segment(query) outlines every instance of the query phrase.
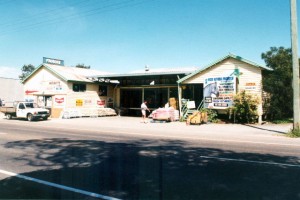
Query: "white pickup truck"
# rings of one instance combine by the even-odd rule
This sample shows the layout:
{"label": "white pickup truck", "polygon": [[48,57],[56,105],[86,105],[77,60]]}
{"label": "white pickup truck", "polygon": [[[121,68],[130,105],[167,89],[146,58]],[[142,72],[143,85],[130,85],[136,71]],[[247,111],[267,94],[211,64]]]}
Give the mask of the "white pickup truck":
{"label": "white pickup truck", "polygon": [[42,108],[39,107],[36,103],[30,102],[15,102],[11,103],[6,103],[5,106],[0,107],[0,112],[4,113],[7,119],[11,119],[12,117],[21,118],[25,118],[29,121],[32,121],[36,119],[40,119],[47,120],[50,115],[49,110]]}

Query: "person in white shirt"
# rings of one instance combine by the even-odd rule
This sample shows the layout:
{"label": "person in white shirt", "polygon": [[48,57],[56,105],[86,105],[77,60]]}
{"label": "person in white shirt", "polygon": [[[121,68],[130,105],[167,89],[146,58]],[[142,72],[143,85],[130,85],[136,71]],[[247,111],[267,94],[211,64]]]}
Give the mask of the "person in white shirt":
{"label": "person in white shirt", "polygon": [[146,118],[146,111],[147,109],[150,113],[150,111],[147,106],[147,101],[144,101],[141,105],[142,118],[142,122],[147,123]]}

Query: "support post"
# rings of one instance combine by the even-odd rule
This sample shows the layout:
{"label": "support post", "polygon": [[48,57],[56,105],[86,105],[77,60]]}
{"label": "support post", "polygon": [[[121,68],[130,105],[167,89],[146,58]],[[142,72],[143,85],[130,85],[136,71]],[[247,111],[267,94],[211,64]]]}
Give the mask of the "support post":
{"label": "support post", "polygon": [[298,43],[297,23],[297,17],[296,0],[290,0],[291,12],[291,36],[292,54],[293,74],[293,124],[293,129],[299,129],[300,121],[299,112],[299,108],[300,104],[299,101],[299,72]]}

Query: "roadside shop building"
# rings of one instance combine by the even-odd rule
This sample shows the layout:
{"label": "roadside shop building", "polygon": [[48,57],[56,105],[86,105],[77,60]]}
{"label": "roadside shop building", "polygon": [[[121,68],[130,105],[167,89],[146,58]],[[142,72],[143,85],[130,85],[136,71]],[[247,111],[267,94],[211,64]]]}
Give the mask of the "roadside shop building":
{"label": "roadside shop building", "polygon": [[[91,77],[90,76],[91,80],[97,81],[108,82],[112,80],[119,83],[114,86],[114,92],[113,99],[115,107],[120,113],[122,115],[137,116],[141,116],[140,108],[141,104],[145,99],[148,103],[148,108],[152,110],[163,107],[168,103],[173,107],[178,110],[178,80],[193,72],[197,69],[196,67],[174,68],[167,68],[153,69],[146,66],[144,70],[139,70],[124,74],[107,74],[99,75]],[[201,99],[202,97],[199,90],[195,89],[193,95],[198,95],[196,99]]]}
{"label": "roadside shop building", "polygon": [[245,90],[246,92],[257,96],[261,102],[258,107],[259,121],[261,121],[263,112],[262,107],[262,70],[271,70],[271,69],[230,53],[227,55],[202,68],[164,69],[153,69],[145,68],[145,71],[139,71],[131,73],[118,75],[114,74],[93,76],[94,80],[116,80],[120,83],[115,86],[114,100],[116,108],[120,109],[127,115],[136,115],[140,114],[138,111],[143,100],[148,100],[150,109],[155,109],[161,107],[171,99],[169,98],[174,98],[176,102],[175,108],[180,110],[183,101],[195,101],[195,109],[202,104],[204,108],[214,109],[221,113],[226,113],[228,108],[233,104],[233,96],[239,92]]}
{"label": "roadside shop building", "polygon": [[[262,70],[271,70],[270,68],[258,64],[238,56],[229,53],[228,55],[184,77],[178,81],[181,90],[183,91],[191,85],[198,85],[203,95],[203,104],[205,108],[215,109],[220,113],[226,113],[228,108],[232,105],[234,95],[241,91],[245,91],[258,97],[260,101],[258,108],[259,122],[261,122],[263,113],[262,105],[263,101],[262,94],[263,93],[262,86]],[[184,98],[190,98],[184,95],[184,92],[180,92],[179,99]]]}
{"label": "roadside shop building", "polygon": [[64,66],[62,60],[44,58],[44,63],[37,67],[34,72],[30,74],[27,78],[23,80],[25,100],[37,102],[40,106],[48,108],[51,112],[51,117],[55,118],[62,117],[63,112],[69,115],[77,116],[104,115],[113,115],[116,113],[110,109],[104,109],[108,107],[114,107],[112,99],[113,99],[113,85],[106,83],[93,82],[87,78],[88,76],[105,73],[95,70]]}
{"label": "roadside shop building", "polygon": [[[183,100],[187,100],[194,101],[197,108],[201,103],[206,108],[216,109],[219,113],[225,112],[232,104],[233,96],[237,93],[243,90],[255,95],[262,101],[262,70],[270,70],[268,67],[262,66],[239,56],[229,54],[202,68],[191,67],[183,68],[171,68],[153,69],[146,66],[145,69],[123,74],[114,74],[95,70],[63,66],[58,59],[51,63],[45,61],[32,74],[23,81],[26,101],[36,101],[41,105],[51,109],[52,117],[60,117],[61,113],[68,109],[73,109],[87,115],[88,110],[98,109],[113,108],[119,115],[140,116],[140,105],[144,100],[148,100],[148,107],[152,110],[162,107],[167,103],[171,104],[177,110],[181,110]],[[262,103],[259,104],[259,115],[261,121],[262,111]]]}

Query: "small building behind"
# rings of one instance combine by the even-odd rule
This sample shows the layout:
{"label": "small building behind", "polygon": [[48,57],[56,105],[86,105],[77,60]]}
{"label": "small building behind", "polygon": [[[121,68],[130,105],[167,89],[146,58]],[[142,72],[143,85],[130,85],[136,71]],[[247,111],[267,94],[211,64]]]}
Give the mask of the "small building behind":
{"label": "small building behind", "polygon": [[23,83],[22,85],[21,80],[17,79],[0,77],[0,83],[1,87],[0,92],[0,99],[5,101],[4,102],[4,103],[7,102],[16,101],[20,101],[24,100],[24,91],[23,93],[24,88]]}
{"label": "small building behind", "polygon": [[179,98],[193,99],[192,92],[186,92],[191,85],[200,87],[203,98],[204,107],[217,110],[220,113],[225,113],[230,106],[232,106],[234,95],[243,90],[257,96],[261,102],[258,107],[259,118],[260,122],[263,113],[262,106],[262,70],[271,70],[270,68],[260,65],[236,55],[228,54],[228,55],[184,77],[178,81],[181,90]]}

